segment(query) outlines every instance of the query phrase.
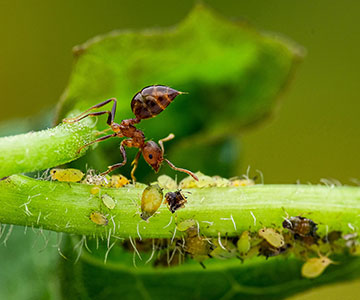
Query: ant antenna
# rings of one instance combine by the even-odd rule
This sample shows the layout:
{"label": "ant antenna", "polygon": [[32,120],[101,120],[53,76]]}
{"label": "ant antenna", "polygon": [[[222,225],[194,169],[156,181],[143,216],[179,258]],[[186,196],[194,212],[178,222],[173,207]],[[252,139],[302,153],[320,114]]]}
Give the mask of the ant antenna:
{"label": "ant antenna", "polygon": [[162,151],[162,155],[164,155],[164,147],[163,142],[165,142],[173,139],[174,137],[175,139],[175,135],[172,133],[171,133],[166,137],[164,138],[159,140],[158,142],[160,146]]}
{"label": "ant antenna", "polygon": [[168,159],[164,159],[169,165],[171,168],[177,171],[178,171],[186,173],[191,176],[197,181],[199,181],[197,176],[195,174],[188,170],[181,168],[179,168],[173,165]]}

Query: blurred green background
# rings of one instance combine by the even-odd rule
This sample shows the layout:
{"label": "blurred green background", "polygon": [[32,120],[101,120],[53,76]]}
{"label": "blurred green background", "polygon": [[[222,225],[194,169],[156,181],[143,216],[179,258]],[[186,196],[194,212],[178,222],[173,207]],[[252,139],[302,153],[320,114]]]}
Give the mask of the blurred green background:
{"label": "blurred green background", "polygon": [[[266,183],[293,183],[297,181],[318,183],[321,178],[335,178],[344,183],[351,183],[353,178],[359,178],[360,163],[357,158],[360,142],[357,135],[360,130],[358,91],[358,74],[360,66],[358,55],[360,48],[360,28],[359,23],[360,3],[353,1],[265,1],[214,1],[204,1],[228,18],[244,20],[259,29],[283,34],[306,48],[308,54],[298,68],[292,81],[280,98],[281,102],[275,114],[263,123],[248,129],[243,136],[244,151],[240,173],[244,173],[248,165],[263,172]],[[22,122],[46,112],[52,117],[51,113],[67,83],[73,62],[71,48],[94,36],[118,28],[139,28],[170,26],[179,22],[190,11],[194,1],[46,1],[20,1],[0,0],[0,82],[1,100],[0,123],[16,119]],[[349,296],[360,292],[358,284],[346,287]],[[21,132],[21,126],[11,122],[14,132]],[[9,242],[9,247],[16,246],[16,236]],[[10,251],[1,246],[0,251],[2,256]],[[6,277],[5,268],[1,268],[0,278]]]}

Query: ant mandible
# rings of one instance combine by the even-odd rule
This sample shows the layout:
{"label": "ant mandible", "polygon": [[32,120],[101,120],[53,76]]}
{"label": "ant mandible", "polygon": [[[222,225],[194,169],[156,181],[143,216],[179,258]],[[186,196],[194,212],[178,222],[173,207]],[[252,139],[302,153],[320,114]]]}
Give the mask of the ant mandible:
{"label": "ant mandible", "polygon": [[[105,175],[120,167],[124,166],[127,161],[125,146],[139,148],[139,150],[132,163],[133,167],[131,173],[132,179],[134,183],[136,180],[134,173],[137,167],[141,153],[146,161],[157,173],[163,161],[166,161],[172,169],[189,174],[196,180],[198,180],[197,176],[188,170],[176,167],[167,159],[164,158],[164,149],[163,142],[168,141],[174,138],[174,134],[170,134],[165,138],[159,140],[159,145],[153,141],[145,141],[145,137],[143,132],[133,125],[140,123],[141,120],[154,117],[163,111],[175,98],[175,97],[183,93],[169,87],[160,85],[152,85],[144,88],[134,96],[131,102],[131,108],[136,118],[122,120],[120,124],[114,122],[115,113],[116,113],[117,100],[114,98],[109,99],[91,107],[77,117],[64,119],[63,122],[70,123],[75,123],[89,116],[96,116],[108,114],[107,123],[111,129],[114,133],[99,138],[81,147],[78,151],[78,153],[84,148],[92,144],[114,137],[127,138],[121,141],[120,147],[120,151],[123,157],[123,162],[109,166],[107,171],[100,174]],[[114,102],[111,111],[89,112],[95,109],[102,107],[110,102]]]}

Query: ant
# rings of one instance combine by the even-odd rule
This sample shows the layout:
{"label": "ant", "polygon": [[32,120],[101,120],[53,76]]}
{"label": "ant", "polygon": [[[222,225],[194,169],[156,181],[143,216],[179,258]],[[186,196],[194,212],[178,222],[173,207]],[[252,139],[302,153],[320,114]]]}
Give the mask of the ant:
{"label": "ant", "polygon": [[[197,176],[188,170],[176,167],[167,159],[164,158],[164,149],[163,142],[168,141],[174,138],[174,134],[170,134],[165,138],[158,141],[159,145],[153,141],[145,141],[145,137],[143,132],[133,125],[140,123],[141,120],[154,117],[160,113],[179,95],[183,93],[169,87],[161,85],[152,85],[144,88],[133,97],[131,103],[131,108],[136,118],[122,120],[120,124],[114,122],[116,110],[117,102],[116,98],[111,98],[91,107],[87,110],[76,117],[64,119],[63,122],[68,123],[75,123],[89,116],[96,116],[108,114],[107,123],[110,127],[106,131],[111,129],[114,133],[109,135],[103,136],[81,147],[78,151],[78,153],[84,148],[92,144],[114,137],[126,137],[127,139],[122,140],[120,146],[120,151],[123,158],[123,162],[109,166],[107,171],[100,174],[105,175],[125,165],[127,161],[125,146],[139,148],[139,150],[132,163],[133,168],[130,174],[134,183],[136,180],[134,173],[137,167],[141,153],[145,160],[154,170],[157,173],[163,161],[166,161],[172,169],[186,173],[198,181]],[[114,102],[111,111],[89,112],[95,109],[102,107],[110,102]]]}

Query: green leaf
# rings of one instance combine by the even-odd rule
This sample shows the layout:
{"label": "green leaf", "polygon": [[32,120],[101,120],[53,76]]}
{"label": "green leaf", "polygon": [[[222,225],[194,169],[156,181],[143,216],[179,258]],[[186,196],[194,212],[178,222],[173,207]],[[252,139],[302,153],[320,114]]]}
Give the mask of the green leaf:
{"label": "green leaf", "polygon": [[[223,153],[231,152],[230,157],[239,156],[238,147],[230,146],[226,139],[236,137],[242,128],[260,120],[270,114],[275,99],[288,81],[301,54],[301,49],[290,42],[273,35],[257,32],[245,24],[229,21],[201,5],[197,5],[185,20],[173,28],[138,31],[115,31],[103,36],[96,37],[84,44],[75,48],[76,61],[68,87],[58,108],[58,121],[75,111],[83,111],[93,105],[114,96],[119,100],[116,121],[133,117],[130,107],[130,102],[135,93],[146,86],[154,84],[164,84],[189,93],[178,97],[166,110],[154,119],[144,121],[140,124],[149,140],[165,137],[172,131],[178,139],[166,146],[170,158],[175,158],[175,162],[190,168],[191,164],[182,153],[189,153],[194,146],[202,153],[205,149],[213,159],[221,162],[213,167],[208,160],[199,156],[196,167],[206,173],[219,172],[225,176],[231,176],[226,171],[233,169],[234,159],[221,159]],[[97,124],[104,129],[105,120]],[[119,158],[118,151],[107,151],[114,154]]]}

